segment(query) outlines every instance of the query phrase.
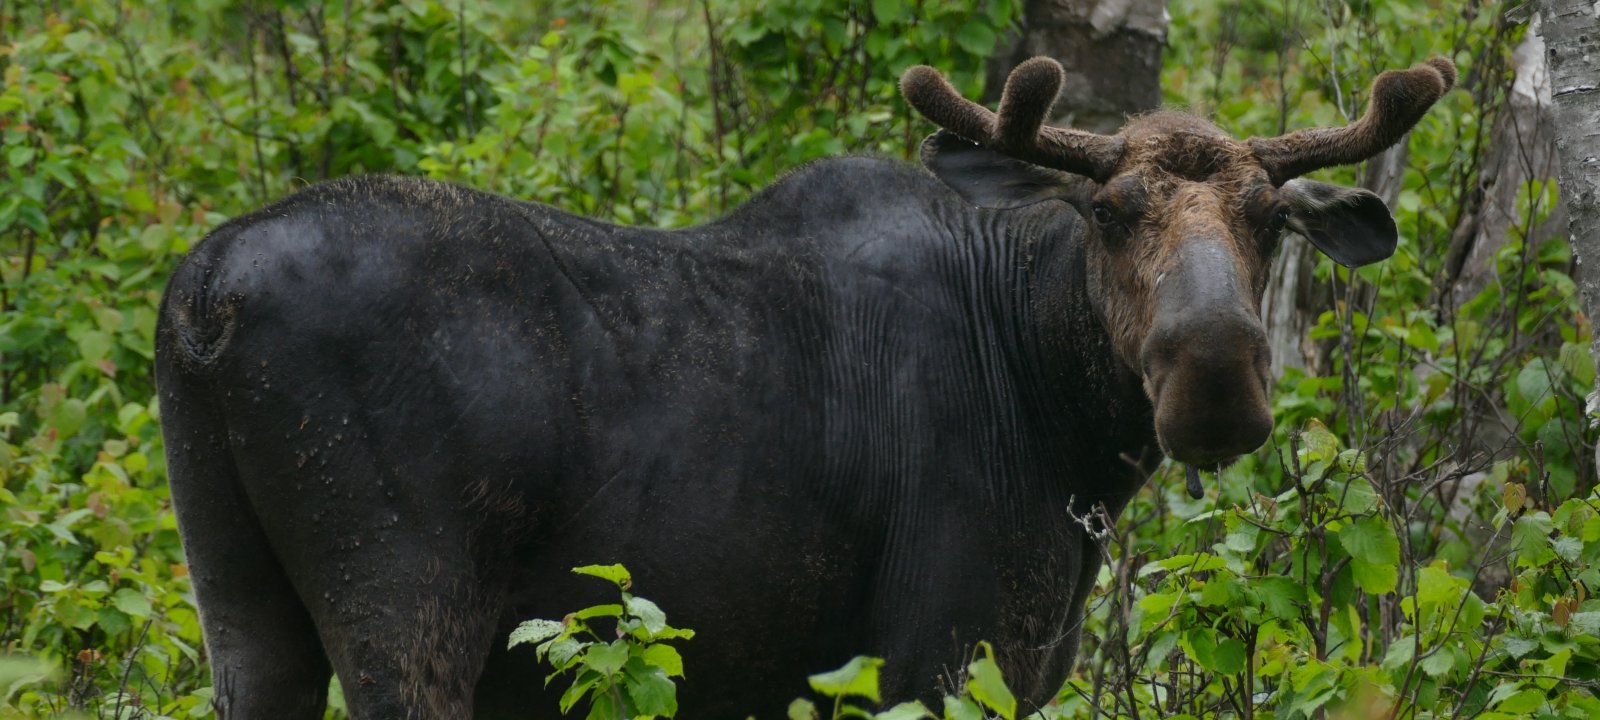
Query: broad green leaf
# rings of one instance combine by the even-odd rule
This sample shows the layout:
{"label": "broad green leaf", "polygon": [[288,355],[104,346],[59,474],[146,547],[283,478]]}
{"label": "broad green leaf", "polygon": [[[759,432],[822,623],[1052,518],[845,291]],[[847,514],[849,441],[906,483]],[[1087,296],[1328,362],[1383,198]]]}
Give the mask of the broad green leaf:
{"label": "broad green leaf", "polygon": [[977,22],[970,22],[962,25],[956,32],[955,39],[957,43],[961,48],[974,55],[982,57],[986,57],[994,52],[997,39],[994,32],[988,25]]}
{"label": "broad green leaf", "polygon": [[614,696],[608,692],[595,693],[589,712],[586,716],[586,720],[626,720],[625,710]]}
{"label": "broad green leaf", "polygon": [[1359,517],[1338,530],[1338,537],[1345,550],[1351,555],[1353,577],[1362,590],[1374,594],[1389,593],[1395,590],[1398,581],[1399,541],[1386,519],[1380,516]]}
{"label": "broad green leaf", "polygon": [[114,607],[101,607],[97,612],[97,618],[96,623],[106,634],[114,636],[129,631],[132,626],[129,615]]}
{"label": "broad green leaf", "polygon": [[786,717],[790,720],[817,720],[818,714],[816,706],[810,700],[799,698],[792,701],[788,707]]}
{"label": "broad green leaf", "polygon": [[1016,715],[1016,698],[1005,682],[998,664],[993,660],[992,651],[986,643],[980,643],[984,655],[968,665],[967,691],[974,698],[1007,720],[1012,720]]}
{"label": "broad green leaf", "polygon": [[563,716],[574,706],[599,682],[603,679],[602,675],[592,670],[584,670],[577,675],[572,684],[562,695],[559,701],[559,707]]}
{"label": "broad green leaf", "polygon": [[1432,677],[1438,677],[1450,672],[1456,666],[1457,656],[1450,647],[1440,647],[1432,654],[1422,659],[1420,666],[1424,673]]}
{"label": "broad green leaf", "polygon": [[572,572],[599,578],[607,580],[617,585],[620,589],[627,590],[631,585],[631,575],[623,565],[618,564],[610,565],[590,565],[573,568]]}
{"label": "broad green leaf", "polygon": [[580,653],[593,643],[583,642],[570,638],[559,638],[545,643],[539,647],[544,650],[551,665],[559,670],[568,668],[576,660],[581,657]]}
{"label": "broad green leaf", "polygon": [[814,690],[829,697],[854,696],[866,697],[876,702],[880,701],[879,692],[879,670],[884,662],[881,658],[857,656],[841,667],[832,671],[809,676],[808,681]]}
{"label": "broad green leaf", "polygon": [[1319,420],[1311,419],[1307,423],[1300,436],[1300,448],[1299,452],[1301,460],[1305,462],[1322,461],[1333,459],[1338,451],[1338,440]]}
{"label": "broad green leaf", "polygon": [[1512,531],[1512,545],[1516,552],[1518,567],[1541,566],[1555,559],[1555,554],[1551,546],[1550,535],[1553,529],[1552,520],[1548,513],[1541,511],[1524,514],[1515,521]]}
{"label": "broad green leaf", "polygon": [[930,719],[935,717],[928,709],[919,702],[914,701],[898,704],[888,710],[873,715],[873,720],[917,720]]}
{"label": "broad green leaf", "polygon": [[1545,704],[1548,695],[1543,691],[1534,689],[1525,689],[1512,695],[1493,707],[1499,712],[1522,715],[1530,714]]}
{"label": "broad green leaf", "polygon": [[665,613],[653,602],[643,598],[629,596],[625,599],[628,613],[638,618],[645,628],[653,635],[667,628]]}
{"label": "broad green leaf", "polygon": [[87,419],[87,410],[84,401],[77,398],[68,398],[55,405],[49,413],[48,424],[57,431],[59,439],[66,439],[75,435],[84,425]]}
{"label": "broad green leaf", "polygon": [[561,622],[549,620],[537,619],[523,622],[517,626],[510,635],[507,648],[522,644],[536,644],[555,636],[561,632],[564,626]]}
{"label": "broad green leaf", "polygon": [[669,677],[683,677],[684,670],[681,656],[677,649],[669,645],[661,644],[652,644],[644,649],[639,656],[645,663],[660,668]]}
{"label": "broad green leaf", "polygon": [[629,656],[629,647],[626,641],[620,639],[609,644],[596,643],[590,646],[584,656],[584,664],[597,672],[607,675],[612,675],[620,670],[626,662]]}
{"label": "broad green leaf", "polygon": [[659,667],[637,667],[631,664],[625,676],[625,688],[632,701],[636,712],[643,715],[660,715],[669,717],[677,713],[676,686]]}
{"label": "broad green leaf", "polygon": [[1303,585],[1291,578],[1279,576],[1272,576],[1252,580],[1246,584],[1246,591],[1270,616],[1285,620],[1294,620],[1300,616],[1300,607],[1306,600],[1305,589]]}
{"label": "broad green leaf", "polygon": [[1183,637],[1193,660],[1209,671],[1221,674],[1234,674],[1242,671],[1245,664],[1245,651],[1243,643],[1233,638],[1219,636],[1214,629],[1205,627],[1190,629]]}
{"label": "broad green leaf", "polygon": [[1397,566],[1389,564],[1371,564],[1358,559],[1352,559],[1351,568],[1352,576],[1358,586],[1364,591],[1370,594],[1384,594],[1393,592],[1397,589],[1399,575]]}
{"label": "broad green leaf", "polygon": [[149,600],[141,593],[131,588],[123,588],[116,591],[112,598],[112,604],[118,609],[134,618],[147,618],[151,612],[151,606]]}
{"label": "broad green leaf", "polygon": [[900,22],[903,18],[905,7],[903,0],[872,0],[872,13],[879,23],[891,24]]}
{"label": "broad green leaf", "polygon": [[982,709],[971,699],[964,697],[945,696],[944,701],[944,720],[985,720],[986,716]]}
{"label": "broad green leaf", "polygon": [[617,617],[621,615],[624,609],[621,604],[604,604],[587,607],[572,614],[574,618],[581,619],[589,619],[599,617]]}
{"label": "broad green leaf", "polygon": [[50,680],[57,672],[54,664],[44,660],[24,655],[0,655],[0,691],[16,691],[24,686]]}

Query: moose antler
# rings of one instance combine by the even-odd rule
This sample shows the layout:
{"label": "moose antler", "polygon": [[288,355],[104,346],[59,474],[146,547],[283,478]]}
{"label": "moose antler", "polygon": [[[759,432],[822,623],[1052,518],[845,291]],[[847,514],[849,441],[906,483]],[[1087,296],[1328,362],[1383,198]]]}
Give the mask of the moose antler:
{"label": "moose antler", "polygon": [[1122,154],[1123,141],[1116,137],[1042,125],[1058,94],[1064,79],[1064,71],[1055,60],[1045,57],[1035,57],[1017,66],[1009,76],[1003,90],[998,115],[984,107],[963,97],[937,70],[927,66],[913,66],[902,75],[900,87],[908,102],[927,118],[942,127],[984,147],[1027,162],[1089,177],[1101,183],[1109,178]]}
{"label": "moose antler", "polygon": [[1252,138],[1246,141],[1275,186],[1315,170],[1335,165],[1355,163],[1376,155],[1394,144],[1419,121],[1426,111],[1454,85],[1457,75],[1454,65],[1444,58],[1435,57],[1405,70],[1393,70],[1382,73],[1373,83],[1369,108],[1358,121],[1345,127],[1306,129],[1271,138]]}

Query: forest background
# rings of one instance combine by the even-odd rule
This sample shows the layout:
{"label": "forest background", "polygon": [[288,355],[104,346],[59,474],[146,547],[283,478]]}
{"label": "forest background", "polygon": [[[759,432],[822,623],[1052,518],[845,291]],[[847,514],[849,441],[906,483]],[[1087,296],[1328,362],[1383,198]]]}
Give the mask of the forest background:
{"label": "forest background", "polygon": [[[911,159],[931,126],[911,113],[895,92],[898,73],[914,63],[934,64],[979,98],[1059,1],[809,0],[442,2],[435,0],[118,0],[0,0],[0,586],[0,717],[190,718],[211,716],[209,676],[167,489],[151,363],[157,304],[168,272],[209,228],[323,178],[384,171],[450,180],[622,223],[674,227],[712,220],[785,172],[818,157],[863,152]],[[1107,557],[1078,668],[1047,715],[1074,717],[1600,717],[1600,543],[1592,419],[1584,404],[1595,377],[1556,188],[1540,47],[1524,13],[1476,0],[1169,0],[1170,21],[1141,29],[1082,21],[1090,37],[1142,31],[1161,57],[1160,100],[1210,117],[1240,138],[1355,119],[1377,73],[1441,54],[1458,64],[1462,79],[1398,149],[1360,167],[1324,171],[1322,179],[1373,188],[1392,206],[1402,236],[1394,259],[1352,274],[1287,241],[1267,302],[1278,375],[1274,441],[1191,501],[1176,468],[1159,472],[1103,540]],[[1084,71],[1102,85],[1134,84],[1133,68],[1106,61]]]}

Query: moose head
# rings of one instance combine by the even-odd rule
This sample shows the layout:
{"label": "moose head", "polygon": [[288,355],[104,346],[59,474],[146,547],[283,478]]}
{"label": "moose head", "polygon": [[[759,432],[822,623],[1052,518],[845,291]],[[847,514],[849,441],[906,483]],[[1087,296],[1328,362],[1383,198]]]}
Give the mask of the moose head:
{"label": "moose head", "polygon": [[923,162],[948,185],[976,206],[1015,208],[1051,199],[1068,201],[1086,221],[1085,252],[1087,291],[1121,361],[1138,374],[1153,405],[1157,441],[1168,456],[1190,466],[1190,492],[1199,491],[1194,467],[1216,467],[1258,447],[1271,434],[1269,356],[1259,309],[1273,254],[1284,231],[1297,232],[1341,265],[1355,267],[1387,258],[1396,248],[1396,227],[1384,203],[1372,193],[1298,178],[1317,169],[1362,161],[1395,144],[1454,83],[1457,74],[1451,62],[1436,57],[1407,70],[1383,72],[1373,84],[1368,112],[1346,128],[1305,129],[1277,137],[1236,140],[1205,119],[1181,112],[1159,112],[1133,117],[1117,134],[1109,136],[1042,125],[1062,85],[1063,71],[1054,60],[1040,57],[1021,64],[1009,75],[997,114],[962,97],[934,68],[913,66],[901,78],[902,93],[919,112],[945,129],[923,142]]}

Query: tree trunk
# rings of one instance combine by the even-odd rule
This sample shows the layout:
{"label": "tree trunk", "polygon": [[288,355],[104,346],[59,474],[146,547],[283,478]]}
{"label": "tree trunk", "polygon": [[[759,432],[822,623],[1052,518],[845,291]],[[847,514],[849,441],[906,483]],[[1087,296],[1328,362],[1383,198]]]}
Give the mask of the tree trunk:
{"label": "tree trunk", "polygon": [[[1475,211],[1463,214],[1446,257],[1444,289],[1450,294],[1444,301],[1459,307],[1473,298],[1495,279],[1495,257],[1518,228],[1529,221],[1518,208],[1518,196],[1531,180],[1551,179],[1556,173],[1554,114],[1552,110],[1549,75],[1545,58],[1546,47],[1538,18],[1534,19],[1523,39],[1512,55],[1513,84],[1496,117],[1492,143],[1477,185],[1481,196]],[[1522,227],[1525,243],[1537,246],[1565,224],[1564,212],[1559,207],[1534,227]]]}
{"label": "tree trunk", "polygon": [[997,99],[1007,73],[1019,63],[1039,54],[1059,60],[1067,74],[1054,114],[1054,124],[1109,134],[1121,127],[1128,115],[1157,108],[1161,103],[1160,73],[1168,19],[1164,0],[1026,0],[1020,34],[1002,42],[988,68],[989,102]]}
{"label": "tree trunk", "polygon": [[[1550,83],[1554,109],[1560,195],[1568,213],[1571,245],[1578,260],[1577,280],[1583,312],[1590,320],[1600,315],[1600,6],[1592,0],[1544,0],[1539,6],[1546,41]],[[1589,395],[1588,412],[1593,418],[1600,391]],[[1591,356],[1600,360],[1600,345],[1591,341]],[[1600,465],[1600,446],[1595,461]]]}

